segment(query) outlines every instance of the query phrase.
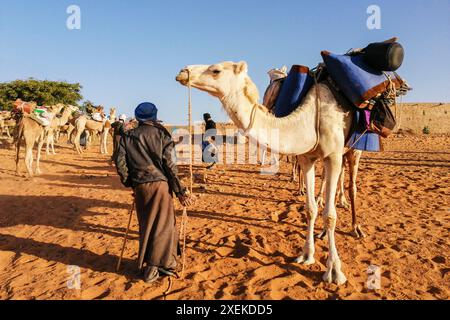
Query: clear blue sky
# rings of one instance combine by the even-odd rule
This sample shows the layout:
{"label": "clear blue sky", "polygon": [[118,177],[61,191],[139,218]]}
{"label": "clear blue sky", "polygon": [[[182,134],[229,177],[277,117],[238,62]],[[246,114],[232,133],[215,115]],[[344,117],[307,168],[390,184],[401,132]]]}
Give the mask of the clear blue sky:
{"label": "clear blue sky", "polygon": [[[383,40],[395,35],[399,37],[406,50],[404,65],[398,72],[415,88],[405,101],[429,102],[450,101],[450,0],[406,1],[369,0],[337,1],[209,0],[182,1],[56,0],[0,0],[0,82],[32,77],[40,79],[61,80],[82,83],[84,97],[98,104],[116,107],[130,115],[139,101],[152,101],[159,107],[161,120],[172,123],[186,123],[186,89],[173,80],[182,67],[189,64],[210,64],[225,60],[246,60],[249,64],[249,72],[262,93],[268,82],[266,71],[275,66],[301,64],[313,67],[320,61],[320,50],[343,53],[352,47],[361,47],[370,42]],[[193,95],[195,120],[201,119],[202,113],[208,111],[218,120],[228,119],[217,100],[197,91]],[[81,7],[82,30],[71,31],[66,28],[67,8],[72,3]],[[381,7],[382,30],[371,30],[366,27],[367,8],[371,3]]]}

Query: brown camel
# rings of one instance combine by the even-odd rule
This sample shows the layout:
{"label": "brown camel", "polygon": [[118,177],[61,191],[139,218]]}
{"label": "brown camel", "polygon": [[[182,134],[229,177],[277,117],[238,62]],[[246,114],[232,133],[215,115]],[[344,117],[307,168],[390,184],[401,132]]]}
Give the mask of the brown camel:
{"label": "brown camel", "polygon": [[[23,137],[25,141],[26,156],[25,154],[25,163],[27,171],[29,177],[33,176],[32,164],[33,162],[33,156],[32,152],[36,141],[38,145],[36,161],[36,174],[41,174],[40,165],[40,160],[41,150],[45,140],[45,127],[41,125],[36,121],[25,115],[21,120],[19,124],[18,133],[16,143],[16,173],[19,174],[19,160],[21,143]],[[61,111],[64,106],[60,104],[55,106],[49,107],[49,114],[53,122],[58,113]]]}

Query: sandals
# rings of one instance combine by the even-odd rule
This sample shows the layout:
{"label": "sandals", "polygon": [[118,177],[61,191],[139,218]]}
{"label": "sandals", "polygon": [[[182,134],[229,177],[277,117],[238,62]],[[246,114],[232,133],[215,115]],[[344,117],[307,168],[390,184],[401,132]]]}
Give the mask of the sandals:
{"label": "sandals", "polygon": [[157,281],[160,275],[165,276],[173,277],[175,278],[179,278],[178,274],[176,273],[174,269],[170,268],[158,267],[152,266],[148,266],[144,268],[144,272],[143,276],[144,280],[147,284],[153,283],[153,282]]}
{"label": "sandals", "polygon": [[166,276],[178,278],[178,274],[176,273],[174,269],[169,268],[159,267],[158,269],[159,273]]}
{"label": "sandals", "polygon": [[144,268],[144,280],[147,284],[152,283],[158,280],[159,276],[159,274],[158,267],[150,266],[148,266]]}

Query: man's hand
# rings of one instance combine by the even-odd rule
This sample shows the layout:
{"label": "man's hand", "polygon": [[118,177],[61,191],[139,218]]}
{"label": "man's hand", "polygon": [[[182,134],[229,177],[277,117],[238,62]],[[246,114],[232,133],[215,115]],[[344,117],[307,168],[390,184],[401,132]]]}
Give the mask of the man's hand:
{"label": "man's hand", "polygon": [[187,193],[183,195],[178,197],[178,198],[180,202],[183,207],[188,207],[194,204],[196,200],[196,197],[193,195]]}

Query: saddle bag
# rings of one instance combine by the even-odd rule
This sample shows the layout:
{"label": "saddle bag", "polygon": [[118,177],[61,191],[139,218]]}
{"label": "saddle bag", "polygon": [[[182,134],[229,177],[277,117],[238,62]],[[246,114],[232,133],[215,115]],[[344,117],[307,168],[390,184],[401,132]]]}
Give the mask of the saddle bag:
{"label": "saddle bag", "polygon": [[279,118],[287,116],[293,112],[300,104],[302,100],[306,95],[310,89],[314,82],[312,76],[310,75],[309,68],[304,66],[298,65],[293,65],[288,75],[285,79],[282,86],[274,107],[274,112],[275,116]]}
{"label": "saddle bag", "polygon": [[367,47],[363,49],[362,53],[365,62],[373,68],[377,70],[386,71],[396,71],[402,65],[404,57],[404,50],[400,43],[395,42],[391,43],[381,42],[379,43],[370,43]]}
{"label": "saddle bag", "polygon": [[369,129],[373,132],[378,134],[384,138],[387,138],[393,131],[396,125],[395,117],[389,107],[389,104],[383,99],[379,99],[372,109],[370,113],[370,120]]}

